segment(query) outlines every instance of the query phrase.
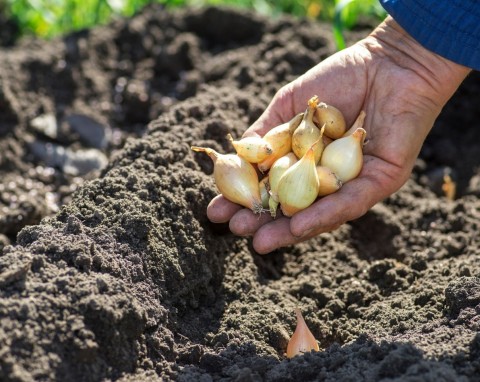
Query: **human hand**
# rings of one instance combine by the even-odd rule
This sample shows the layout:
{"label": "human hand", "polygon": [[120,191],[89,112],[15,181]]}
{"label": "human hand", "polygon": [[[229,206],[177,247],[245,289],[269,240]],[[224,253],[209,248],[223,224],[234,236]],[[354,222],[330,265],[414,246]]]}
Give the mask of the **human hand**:
{"label": "human hand", "polygon": [[278,248],[306,240],[324,232],[334,230],[344,223],[362,216],[374,205],[396,191],[407,181],[425,138],[442,108],[469,72],[468,68],[453,63],[425,49],[388,17],[371,35],[351,47],[333,55],[279,91],[261,117],[245,132],[244,136],[263,135],[272,128],[291,119],[295,115],[305,110],[308,99],[317,94],[320,100],[336,107],[343,112],[349,127],[362,109],[366,112],[365,128],[368,142],[364,147],[364,162],[362,170],[358,177],[348,182],[337,192],[320,199],[306,209],[289,218],[283,216],[272,219],[269,214],[255,215],[249,210],[230,202],[220,195],[213,199],[207,208],[207,215],[212,222],[220,223],[229,221],[229,227],[234,234],[253,237],[253,248],[262,255]]}

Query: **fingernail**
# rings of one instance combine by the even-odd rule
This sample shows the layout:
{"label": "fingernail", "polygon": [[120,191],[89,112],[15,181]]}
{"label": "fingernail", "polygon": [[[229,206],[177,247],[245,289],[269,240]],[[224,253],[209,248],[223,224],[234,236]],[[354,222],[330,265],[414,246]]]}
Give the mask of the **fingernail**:
{"label": "fingernail", "polygon": [[295,237],[299,237],[299,238],[307,236],[313,232],[313,229],[308,229],[302,232],[298,235],[296,235],[294,234]]}

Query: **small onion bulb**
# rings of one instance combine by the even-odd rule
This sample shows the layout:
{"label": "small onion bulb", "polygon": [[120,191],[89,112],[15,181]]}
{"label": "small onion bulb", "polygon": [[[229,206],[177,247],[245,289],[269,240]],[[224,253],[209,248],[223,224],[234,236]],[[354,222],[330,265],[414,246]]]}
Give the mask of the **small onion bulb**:
{"label": "small onion bulb", "polygon": [[314,149],[315,163],[318,162],[322,154],[324,147],[323,140],[321,140],[323,133],[323,129],[321,130],[314,124],[313,119],[318,102],[318,97],[314,95],[308,102],[308,108],[307,108],[300,124],[294,132],[292,138],[292,150],[298,158],[302,158],[305,154],[315,142],[319,142]]}
{"label": "small onion bulb", "polygon": [[263,211],[258,178],[255,168],[246,159],[234,154],[221,154],[210,148],[192,146],[191,148],[193,151],[206,153],[214,161],[214,178],[219,192],[227,199],[234,203],[241,205],[250,209],[255,213],[260,213]]}
{"label": "small onion bulb", "polygon": [[288,122],[275,127],[266,133],[263,137],[264,140],[269,143],[272,149],[272,154],[258,164],[258,167],[261,172],[264,172],[271,168],[271,167],[276,160],[282,157],[290,152],[292,148],[292,135],[293,133],[299,125],[303,118],[303,113],[298,114]]}
{"label": "small onion bulb", "polygon": [[362,150],[363,142],[365,138],[366,132],[363,128],[359,127],[353,134],[341,138],[334,141],[325,148],[320,162],[321,166],[325,166],[334,172],[340,180],[344,183],[358,176],[361,170],[363,163],[363,154]]}
{"label": "small onion bulb", "polygon": [[272,147],[268,142],[263,139],[259,137],[246,137],[239,140],[234,140],[231,134],[227,134],[227,139],[231,142],[234,147],[237,154],[242,157],[246,160],[251,163],[258,163],[264,160],[273,153]]}
{"label": "small onion bulb", "polygon": [[337,177],[333,171],[326,167],[322,166],[317,166],[316,168],[319,179],[320,186],[319,187],[318,196],[325,196],[335,192],[339,190],[343,184],[341,180]]}
{"label": "small onion bulb", "polygon": [[268,177],[270,186],[270,194],[269,207],[271,216],[275,218],[276,216],[276,211],[278,207],[279,201],[278,191],[278,187],[280,180],[288,168],[289,168],[298,161],[298,160],[294,153],[291,152],[286,155],[280,158],[274,163],[270,169]]}
{"label": "small onion bulb", "polygon": [[315,115],[319,126],[325,125],[325,129],[324,134],[330,138],[335,139],[341,138],[346,131],[346,123],[343,115],[340,110],[332,106],[322,102],[317,107]]}
{"label": "small onion bulb", "polygon": [[288,217],[292,216],[297,212],[306,208],[314,202],[318,195],[319,181],[316,169],[314,148],[320,141],[316,141],[300,160],[287,169],[281,178],[278,185],[278,197],[283,214]]}
{"label": "small onion bulb", "polygon": [[294,311],[296,312],[297,322],[296,328],[287,346],[287,357],[292,358],[297,355],[301,355],[307,352],[314,351],[319,351],[318,343],[306,324],[304,319],[299,308]]}

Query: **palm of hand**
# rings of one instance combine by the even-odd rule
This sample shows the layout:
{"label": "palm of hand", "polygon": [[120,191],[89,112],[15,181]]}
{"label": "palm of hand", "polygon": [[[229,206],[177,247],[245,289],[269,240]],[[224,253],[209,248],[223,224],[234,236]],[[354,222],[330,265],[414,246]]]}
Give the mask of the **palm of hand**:
{"label": "palm of hand", "polygon": [[399,60],[395,54],[385,55],[383,51],[376,53],[375,43],[370,47],[368,39],[330,57],[298,79],[281,89],[260,119],[248,131],[244,135],[263,135],[271,128],[290,119],[296,114],[304,110],[307,99],[316,94],[320,100],[338,107],[344,114],[349,127],[362,109],[366,112],[365,126],[368,142],[364,148],[364,165],[359,176],[346,184],[337,192],[320,199],[309,207],[290,218],[282,217],[273,220],[268,214],[254,215],[251,211],[234,204],[219,196],[212,200],[206,213],[213,222],[230,222],[230,229],[236,235],[253,236],[253,246],[258,253],[267,253],[277,248],[300,242],[324,232],[335,229],[344,223],[362,216],[372,206],[400,188],[408,178],[421,146],[443,105],[430,96],[437,91],[423,71],[428,70],[414,61],[410,62],[401,55]]}

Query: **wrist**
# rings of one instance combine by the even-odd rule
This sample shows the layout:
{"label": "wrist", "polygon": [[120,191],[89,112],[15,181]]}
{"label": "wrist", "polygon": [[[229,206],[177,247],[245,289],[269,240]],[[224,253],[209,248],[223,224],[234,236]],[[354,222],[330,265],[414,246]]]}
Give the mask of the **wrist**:
{"label": "wrist", "polygon": [[425,48],[404,30],[392,17],[388,16],[363,42],[368,51],[375,57],[392,61],[397,65],[410,70],[422,78],[429,86],[430,98],[441,108],[451,97],[458,87],[469,73],[471,69],[443,57]]}

